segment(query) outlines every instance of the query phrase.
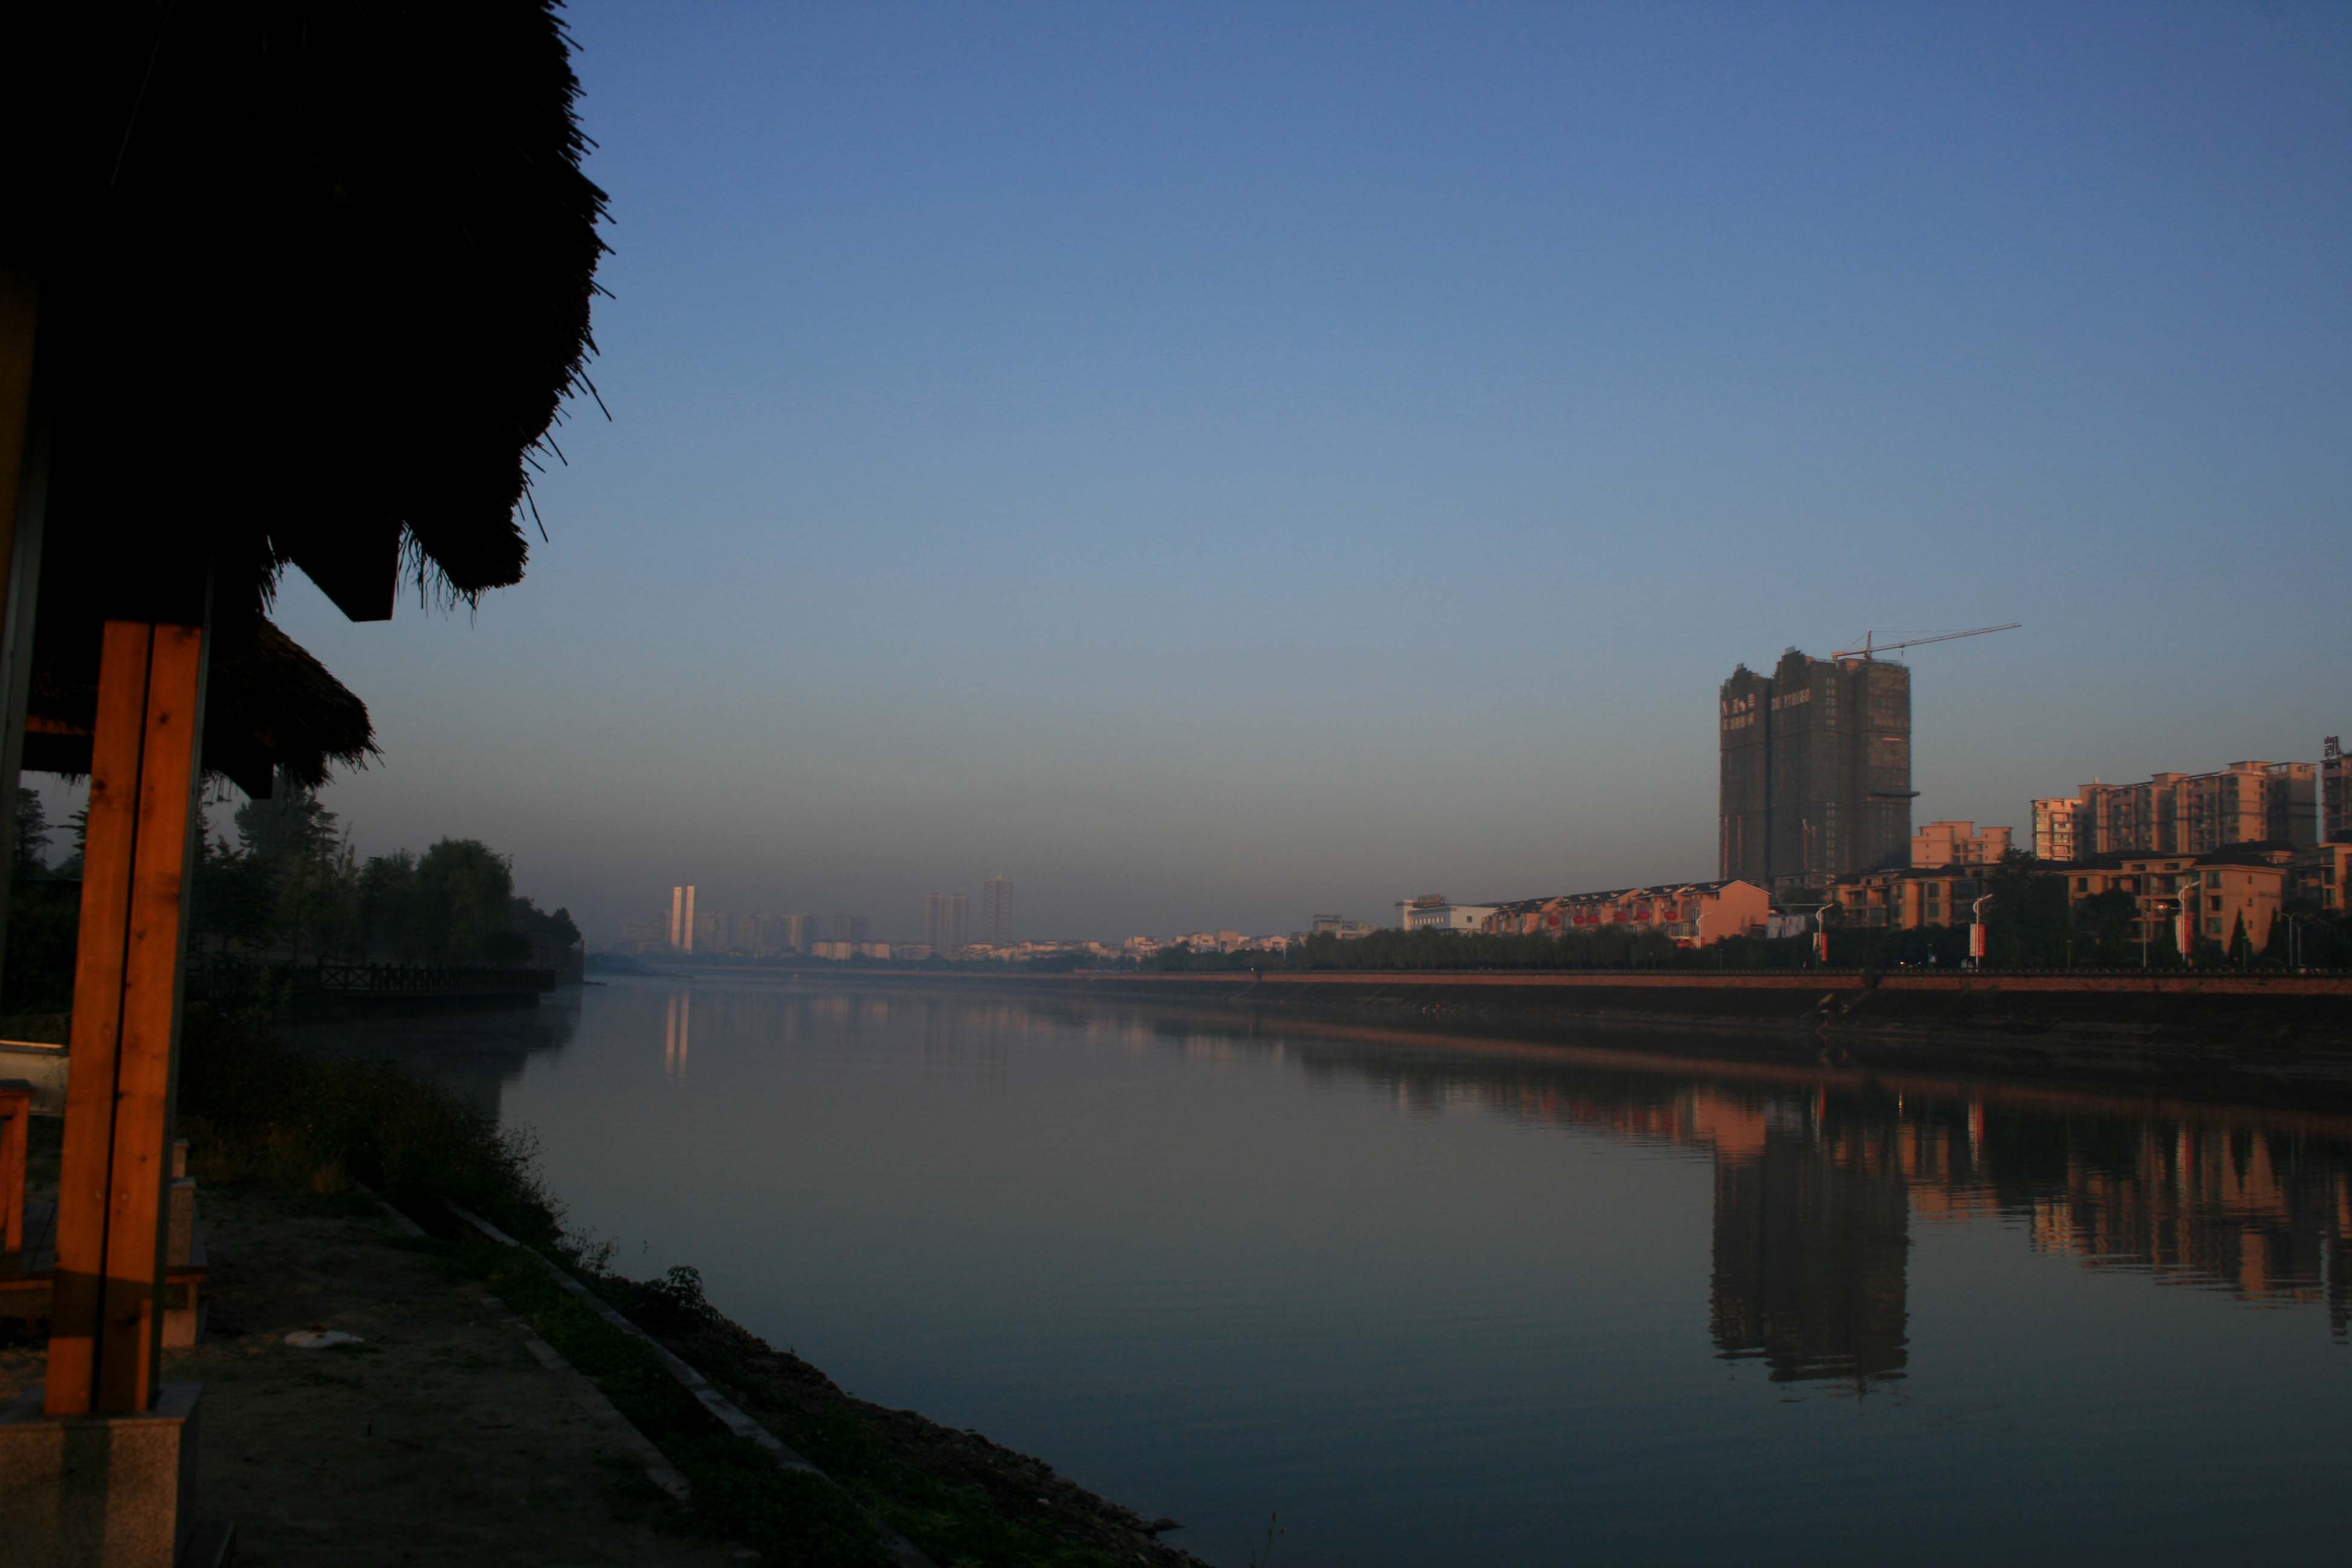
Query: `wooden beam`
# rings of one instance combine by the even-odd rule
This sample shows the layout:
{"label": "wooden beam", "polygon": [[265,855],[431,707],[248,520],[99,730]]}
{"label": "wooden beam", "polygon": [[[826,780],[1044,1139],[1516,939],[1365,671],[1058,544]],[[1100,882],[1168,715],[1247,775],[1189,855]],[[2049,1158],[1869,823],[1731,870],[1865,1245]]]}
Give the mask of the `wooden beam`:
{"label": "wooden beam", "polygon": [[21,268],[0,266],[0,962],[5,962],[5,940],[16,859],[15,807],[21,767],[22,725],[27,705],[34,619],[46,510],[47,443],[36,399],[34,363],[39,299],[37,278]]}
{"label": "wooden beam", "polygon": [[163,1316],[171,1110],[177,1056],[185,892],[193,864],[206,638],[204,626],[109,619],[104,625],[91,772],[58,1209],[57,1269],[46,1399],[48,1415],[145,1411],[154,1398]]}

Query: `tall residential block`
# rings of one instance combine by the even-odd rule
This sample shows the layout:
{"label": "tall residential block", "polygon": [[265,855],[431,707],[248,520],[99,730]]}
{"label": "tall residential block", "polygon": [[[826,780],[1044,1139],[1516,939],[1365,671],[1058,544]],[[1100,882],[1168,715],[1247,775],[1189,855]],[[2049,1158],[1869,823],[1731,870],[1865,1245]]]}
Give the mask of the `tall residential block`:
{"label": "tall residential block", "polygon": [[2319,773],[2324,795],[2321,808],[2323,843],[2352,841],[2352,801],[2347,801],[2347,788],[2352,788],[2352,772],[2336,736],[2327,736],[2324,742]]}
{"label": "tall residential block", "polygon": [[1002,877],[990,877],[983,883],[982,932],[984,940],[992,944],[1003,945],[1010,940],[1013,885],[1009,879]]}
{"label": "tall residential block", "polygon": [[2095,854],[2205,854],[2231,844],[2271,841],[2308,848],[2320,838],[2318,790],[2325,763],[2242,761],[2216,772],[2198,774],[2167,772],[2131,784],[2092,784],[2082,786],[2074,801],[2053,798],[2033,801],[2035,854],[2045,860],[2073,860]]}
{"label": "tall residential block", "polygon": [[2046,797],[2032,800],[2033,856],[2040,860],[2068,863],[2089,852],[2078,831],[2083,802],[2074,797]]}
{"label": "tall residential block", "polygon": [[1739,665],[1719,690],[1719,875],[1770,888],[1820,887],[1832,878],[1906,863],[1912,829],[1910,670],[1901,664],[1864,658],[1821,660],[1790,648],[1768,679]]}
{"label": "tall residential block", "polygon": [[868,918],[862,914],[836,913],[831,917],[832,941],[837,943],[864,943],[866,940]]}
{"label": "tall residential block", "polygon": [[668,942],[671,948],[685,952],[693,952],[696,914],[695,905],[696,890],[694,884],[674,886],[668,924]]}
{"label": "tall residential block", "polygon": [[938,955],[946,956],[965,946],[969,897],[961,893],[936,893],[926,896],[925,922],[925,941]]}

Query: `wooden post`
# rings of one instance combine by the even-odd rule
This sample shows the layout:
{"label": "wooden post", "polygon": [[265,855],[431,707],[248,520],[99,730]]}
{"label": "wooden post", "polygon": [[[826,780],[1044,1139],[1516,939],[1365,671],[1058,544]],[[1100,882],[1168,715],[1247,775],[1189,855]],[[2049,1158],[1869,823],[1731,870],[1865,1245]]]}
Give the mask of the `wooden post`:
{"label": "wooden post", "polygon": [[162,1329],[171,1110],[177,1057],[184,896],[193,861],[206,646],[205,625],[110,619],[104,626],[92,758],[57,1235],[57,1268],[46,1397],[47,1415],[145,1412],[155,1398]]}
{"label": "wooden post", "polygon": [[14,817],[27,702],[33,626],[46,502],[47,444],[35,400],[34,357],[39,292],[36,276],[22,268],[0,265],[0,964],[5,964],[5,940],[16,854]]}

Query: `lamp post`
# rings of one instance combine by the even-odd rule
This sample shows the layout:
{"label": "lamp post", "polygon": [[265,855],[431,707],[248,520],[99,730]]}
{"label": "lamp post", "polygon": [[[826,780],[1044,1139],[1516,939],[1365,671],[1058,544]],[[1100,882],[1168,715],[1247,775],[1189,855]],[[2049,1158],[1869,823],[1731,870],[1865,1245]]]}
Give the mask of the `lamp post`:
{"label": "lamp post", "polygon": [[1984,910],[1986,905],[1994,901],[1994,895],[1989,893],[1979,897],[1973,902],[1969,942],[1970,951],[1970,968],[1981,972],[1986,948]]}
{"label": "lamp post", "polygon": [[2144,971],[2150,966],[2149,954],[2150,931],[2158,911],[2179,901],[2151,896],[2147,912],[2139,921],[2141,928],[2141,940]]}

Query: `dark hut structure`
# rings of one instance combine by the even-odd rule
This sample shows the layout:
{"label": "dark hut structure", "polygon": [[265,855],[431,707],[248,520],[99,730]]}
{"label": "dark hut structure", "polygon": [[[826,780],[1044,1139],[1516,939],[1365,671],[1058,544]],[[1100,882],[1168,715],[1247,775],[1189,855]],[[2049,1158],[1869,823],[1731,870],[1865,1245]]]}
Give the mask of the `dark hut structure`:
{"label": "dark hut structure", "polygon": [[0,637],[0,787],[13,789],[19,758],[87,767],[91,784],[46,1410],[52,1420],[152,1412],[181,919],[195,785],[205,763],[249,784],[281,763],[304,775],[370,748],[363,708],[263,618],[285,568],[298,567],[353,620],[387,618],[402,589],[455,603],[520,579],[530,474],[568,395],[583,390],[604,196],[584,175],[567,38],[549,0],[88,0],[0,9],[0,507],[6,626]]}

